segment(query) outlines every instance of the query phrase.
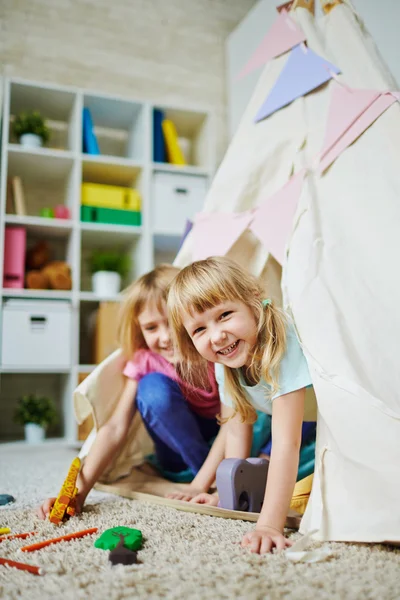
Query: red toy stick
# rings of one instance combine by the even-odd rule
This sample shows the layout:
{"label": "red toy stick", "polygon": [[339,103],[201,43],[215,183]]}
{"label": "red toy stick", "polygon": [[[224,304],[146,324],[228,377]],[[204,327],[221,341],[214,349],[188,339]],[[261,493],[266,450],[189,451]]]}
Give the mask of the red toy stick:
{"label": "red toy stick", "polygon": [[24,539],[31,536],[36,534],[38,532],[32,531],[34,532],[23,533],[17,534],[13,534],[2,536],[0,538],[0,542],[5,541],[3,540],[19,539],[17,538]]}
{"label": "red toy stick", "polygon": [[40,549],[49,545],[63,541],[67,541],[73,539],[79,538],[93,533],[97,532],[98,528],[94,526],[94,528],[87,529],[48,540],[45,540],[41,542],[20,548],[21,551],[26,552],[31,552]]}
{"label": "red toy stick", "polygon": [[36,575],[40,575],[44,574],[44,570],[39,567],[31,565],[24,563],[22,563],[7,559],[3,558],[0,558],[0,565],[7,565],[11,567],[30,572],[31,573]]}

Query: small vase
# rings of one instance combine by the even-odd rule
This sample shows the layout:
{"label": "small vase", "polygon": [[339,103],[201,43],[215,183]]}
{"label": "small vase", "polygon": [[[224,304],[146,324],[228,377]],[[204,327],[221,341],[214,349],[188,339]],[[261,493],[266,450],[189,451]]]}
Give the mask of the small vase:
{"label": "small vase", "polygon": [[45,431],[43,427],[37,424],[33,423],[28,423],[24,425],[25,433],[25,439],[28,444],[39,444],[43,442],[45,437]]}
{"label": "small vase", "polygon": [[19,139],[21,145],[25,147],[32,148],[38,148],[42,147],[43,143],[43,139],[39,136],[35,134],[26,133],[26,134],[21,135]]}
{"label": "small vase", "polygon": [[117,295],[120,291],[121,285],[121,277],[118,272],[104,271],[99,271],[94,273],[92,277],[92,288],[95,294],[99,296],[113,296]]}

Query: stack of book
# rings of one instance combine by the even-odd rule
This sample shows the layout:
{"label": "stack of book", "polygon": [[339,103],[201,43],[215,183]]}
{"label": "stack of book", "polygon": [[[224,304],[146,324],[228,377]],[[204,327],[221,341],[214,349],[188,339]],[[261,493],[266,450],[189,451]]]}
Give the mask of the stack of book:
{"label": "stack of book", "polygon": [[179,141],[177,131],[174,123],[169,119],[165,118],[165,115],[163,111],[159,109],[154,109],[153,114],[153,144],[154,154],[153,158],[155,162],[168,162],[175,165],[185,165],[187,164],[181,147]]}
{"label": "stack of book", "polygon": [[86,222],[141,226],[141,200],[139,192],[135,189],[102,184],[88,183],[82,183],[81,192],[81,220]]}

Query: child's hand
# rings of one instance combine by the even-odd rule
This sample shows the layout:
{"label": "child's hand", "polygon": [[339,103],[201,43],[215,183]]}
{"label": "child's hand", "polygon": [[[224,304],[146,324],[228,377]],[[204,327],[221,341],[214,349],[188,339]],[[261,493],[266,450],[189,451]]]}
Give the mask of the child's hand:
{"label": "child's hand", "polygon": [[244,535],[241,545],[243,548],[247,548],[253,553],[257,553],[262,554],[272,552],[274,546],[279,551],[283,550],[288,547],[292,546],[293,542],[284,537],[284,535],[277,530],[273,528],[261,526],[257,526],[256,529]]}
{"label": "child's hand", "polygon": [[219,499],[218,496],[212,494],[204,493],[204,492],[197,495],[190,500],[190,502],[194,503],[203,504],[207,504],[213,506],[218,506]]}
{"label": "child's hand", "polygon": [[[39,506],[36,510],[36,514],[40,519],[44,520],[48,518],[51,511],[57,498],[56,497],[52,497],[45,500],[42,505]],[[78,493],[75,498],[75,510],[76,514],[82,513],[83,506],[85,499]]]}
{"label": "child's hand", "polygon": [[185,501],[189,502],[190,501],[195,497],[204,492],[202,491],[205,491],[198,488],[194,488],[189,485],[187,487],[184,491],[180,490],[167,494],[166,495],[167,498]]}

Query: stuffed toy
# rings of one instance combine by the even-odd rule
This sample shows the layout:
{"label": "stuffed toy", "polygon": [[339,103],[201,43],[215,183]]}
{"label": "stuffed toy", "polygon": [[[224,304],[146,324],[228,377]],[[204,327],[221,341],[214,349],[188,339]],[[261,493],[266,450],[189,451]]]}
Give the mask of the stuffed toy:
{"label": "stuffed toy", "polygon": [[72,286],[71,270],[69,265],[64,261],[50,261],[50,252],[47,242],[41,241],[27,252],[26,263],[27,268],[26,277],[26,287],[29,289],[42,289],[65,290],[70,290]]}

